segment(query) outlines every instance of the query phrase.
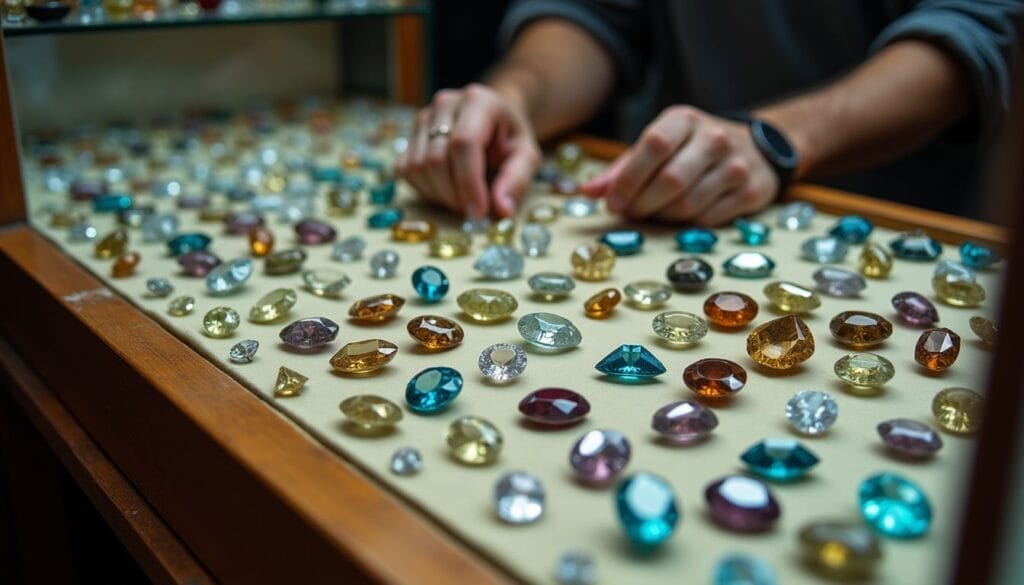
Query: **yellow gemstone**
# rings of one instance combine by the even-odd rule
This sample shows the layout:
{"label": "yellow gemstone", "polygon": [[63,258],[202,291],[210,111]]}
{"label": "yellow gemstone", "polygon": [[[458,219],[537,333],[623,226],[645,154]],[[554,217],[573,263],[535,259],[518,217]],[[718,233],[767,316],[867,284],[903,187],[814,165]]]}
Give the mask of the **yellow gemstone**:
{"label": "yellow gemstone", "polygon": [[240,324],[240,318],[238,314],[235,310],[228,307],[216,307],[206,313],[202,322],[204,333],[210,337],[217,338],[224,338],[233,334]]}
{"label": "yellow gemstone", "polygon": [[274,275],[281,275],[290,274],[298,271],[307,257],[306,252],[300,248],[293,248],[272,252],[265,257],[264,264],[264,270],[267,274]]}
{"label": "yellow gemstone", "polygon": [[266,226],[254,226],[249,233],[249,243],[251,254],[255,257],[263,257],[271,253],[273,249],[275,241],[273,234]]}
{"label": "yellow gemstone", "polygon": [[615,308],[623,298],[621,292],[614,288],[608,288],[599,292],[587,299],[584,303],[584,311],[587,317],[595,319],[603,319],[611,315]]}
{"label": "yellow gemstone", "polygon": [[886,277],[890,274],[893,264],[893,256],[881,245],[870,241],[865,243],[859,258],[859,269],[862,275],[871,278],[881,279]]}
{"label": "yellow gemstone", "polygon": [[996,344],[998,336],[998,332],[996,324],[991,320],[982,316],[972,316],[969,321],[970,328],[985,344],[992,345]]}
{"label": "yellow gemstone", "polygon": [[64,209],[51,212],[50,219],[50,227],[68,227],[87,220],[87,215],[83,211],[75,209]]}
{"label": "yellow gemstone", "polygon": [[842,357],[834,363],[834,374],[846,383],[858,388],[879,388],[891,380],[895,373],[895,368],[891,361],[880,355],[872,353],[853,353]]}
{"label": "yellow gemstone", "polygon": [[410,320],[407,325],[407,330],[411,337],[427,349],[434,350],[444,350],[454,348],[464,340],[464,332],[459,324],[439,316],[429,315],[423,315]]}
{"label": "yellow gemstone", "polygon": [[193,297],[189,296],[181,296],[171,300],[168,306],[168,314],[172,316],[187,316],[193,312],[195,305],[195,301]]}
{"label": "yellow gemstone", "polygon": [[140,254],[136,252],[128,252],[118,257],[114,264],[112,265],[111,274],[113,278],[124,278],[132,275],[140,262],[141,258]]}
{"label": "yellow gemstone", "polygon": [[279,369],[275,384],[274,393],[277,397],[291,397],[299,395],[302,391],[306,382],[309,381],[307,377],[282,365]]}
{"label": "yellow gemstone", "polygon": [[297,296],[294,290],[289,288],[278,288],[266,294],[262,297],[250,308],[249,315],[249,320],[256,323],[265,323],[272,322],[286,315],[295,304],[297,300]]}
{"label": "yellow gemstone", "polygon": [[602,243],[591,243],[578,246],[574,251],[571,257],[571,262],[575,275],[582,280],[593,281],[605,280],[609,277],[615,264],[616,256],[613,250],[608,246]]}
{"label": "yellow gemstone", "polygon": [[975,307],[981,305],[987,296],[984,289],[979,283],[961,279],[940,276],[932,279],[932,285],[937,297],[948,305],[959,307]]}
{"label": "yellow gemstone", "polygon": [[391,228],[392,238],[396,241],[415,243],[427,241],[432,239],[436,236],[437,230],[435,224],[427,220],[417,219],[403,219],[396,223]]}
{"label": "yellow gemstone", "polygon": [[488,239],[490,243],[494,244],[511,245],[516,232],[516,225],[513,219],[508,218],[504,218],[495,223],[489,228],[488,235]]}
{"label": "yellow gemstone", "polygon": [[802,551],[808,563],[821,571],[825,576],[841,581],[860,581],[871,575],[876,564],[882,557],[882,550],[877,536],[864,524],[827,520],[829,521],[816,521],[806,525],[799,531],[799,539]]}
{"label": "yellow gemstone", "polygon": [[350,396],[339,404],[339,408],[353,426],[364,432],[369,431],[378,431],[390,428],[402,420],[403,416],[400,407],[384,397],[369,394]]}
{"label": "yellow gemstone", "polygon": [[453,458],[462,463],[469,465],[486,465],[497,460],[503,445],[503,438],[500,430],[487,420],[474,416],[463,416],[456,420],[449,426],[446,436],[446,440]]}
{"label": "yellow gemstone", "polygon": [[402,297],[390,293],[359,299],[350,308],[348,313],[351,319],[358,321],[371,322],[378,322],[386,320],[395,316],[404,305],[405,301]]}
{"label": "yellow gemstone", "polygon": [[660,337],[672,343],[687,344],[694,343],[705,337],[708,332],[708,323],[702,318],[695,314],[681,311],[669,311],[657,315],[652,322],[652,329]]}
{"label": "yellow gemstone", "polygon": [[349,216],[355,213],[358,206],[358,197],[356,192],[350,190],[338,188],[333,188],[326,193],[328,214],[334,216]]}
{"label": "yellow gemstone", "polygon": [[818,294],[812,290],[790,282],[779,281],[768,284],[763,291],[765,295],[773,305],[781,311],[792,313],[806,313],[817,309],[821,304]]}
{"label": "yellow gemstone", "polygon": [[339,298],[342,292],[351,282],[350,278],[345,274],[337,271],[325,269],[307,270],[302,273],[302,279],[307,290],[317,296],[328,298]]}
{"label": "yellow gemstone", "polygon": [[125,253],[128,243],[128,233],[122,228],[118,228],[101,239],[95,246],[94,252],[96,257],[102,259],[106,259],[115,258]]}
{"label": "yellow gemstone", "polygon": [[287,178],[281,172],[275,171],[269,171],[264,178],[264,186],[267,191],[274,193],[279,193],[285,189],[287,185]]}
{"label": "yellow gemstone", "polygon": [[554,205],[543,203],[545,204],[539,204],[530,209],[528,213],[528,220],[533,223],[546,224],[554,223],[560,216],[560,209]]}
{"label": "yellow gemstone", "polygon": [[511,316],[518,309],[518,302],[512,294],[496,289],[477,288],[464,291],[457,299],[457,303],[467,316],[478,322],[490,322],[502,320]]}
{"label": "yellow gemstone", "polygon": [[464,256],[468,254],[470,250],[472,242],[471,237],[463,231],[453,230],[440,232],[430,243],[429,251],[431,256],[439,258],[447,259]]}
{"label": "yellow gemstone", "polygon": [[341,161],[342,167],[347,170],[357,170],[361,165],[361,159],[359,155],[354,153],[346,153],[342,156]]}
{"label": "yellow gemstone", "polygon": [[768,368],[780,370],[788,370],[809,359],[814,354],[815,344],[811,331],[804,321],[792,314],[766,322],[755,328],[747,338],[747,352],[755,362]]}
{"label": "yellow gemstone", "polygon": [[556,158],[559,168],[563,173],[570,174],[576,172],[581,165],[584,159],[584,153],[581,147],[577,143],[569,142],[565,142],[558,146],[555,153]]}
{"label": "yellow gemstone", "polygon": [[379,370],[389,363],[396,356],[398,349],[397,345],[382,339],[370,339],[348,343],[342,347],[330,360],[331,368],[344,373],[363,374]]}
{"label": "yellow gemstone", "polygon": [[942,428],[952,433],[959,434],[970,434],[976,432],[980,427],[984,406],[984,397],[976,392],[965,388],[953,387],[944,389],[936,394],[932,403],[932,411],[937,421]]}

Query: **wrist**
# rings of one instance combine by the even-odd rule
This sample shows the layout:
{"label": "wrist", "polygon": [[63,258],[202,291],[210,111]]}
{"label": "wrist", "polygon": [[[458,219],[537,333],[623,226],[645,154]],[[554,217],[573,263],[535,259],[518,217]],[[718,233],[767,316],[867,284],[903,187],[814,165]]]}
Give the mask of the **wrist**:
{"label": "wrist", "polygon": [[799,162],[792,172],[791,181],[797,181],[802,180],[810,174],[814,163],[814,151],[810,134],[805,131],[806,125],[796,121],[784,111],[774,108],[764,108],[752,112],[752,116],[763,120],[778,129],[786,138],[796,152]]}
{"label": "wrist", "polygon": [[535,73],[529,67],[506,65],[497,70],[485,83],[489,86],[513,108],[531,122],[537,107],[537,102],[543,87]]}

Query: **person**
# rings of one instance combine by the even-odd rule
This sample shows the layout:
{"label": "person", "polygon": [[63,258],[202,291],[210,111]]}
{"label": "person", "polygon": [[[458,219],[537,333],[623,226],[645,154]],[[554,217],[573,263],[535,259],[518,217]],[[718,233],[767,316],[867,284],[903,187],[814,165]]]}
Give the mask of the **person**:
{"label": "person", "polygon": [[1024,8],[1020,0],[898,0],[764,1],[522,0],[510,6],[499,34],[509,49],[484,82],[437,92],[429,106],[419,111],[409,146],[397,162],[396,171],[424,197],[473,218],[514,215],[542,159],[538,142],[559,136],[585,122],[613,96],[643,87],[656,115],[628,150],[580,188],[587,195],[606,198],[607,209],[634,221],[648,219],[718,225],[767,206],[790,181],[866,176],[896,187],[894,197],[911,193],[910,203],[943,208],[943,194],[963,199],[988,141],[1009,107],[1012,64],[1018,43],[1018,21]]}

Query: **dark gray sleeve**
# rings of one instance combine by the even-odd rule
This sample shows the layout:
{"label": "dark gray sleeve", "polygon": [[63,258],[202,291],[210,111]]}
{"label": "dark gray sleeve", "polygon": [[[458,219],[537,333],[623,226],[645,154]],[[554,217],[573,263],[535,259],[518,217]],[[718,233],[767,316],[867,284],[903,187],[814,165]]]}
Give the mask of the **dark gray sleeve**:
{"label": "dark gray sleeve", "polygon": [[518,33],[531,22],[545,18],[555,18],[568,21],[584,29],[609,52],[616,64],[618,82],[627,89],[635,89],[642,82],[647,44],[645,40],[650,38],[650,32],[643,29],[649,25],[644,19],[643,0],[519,0],[511,4],[497,33],[502,48],[508,48]]}

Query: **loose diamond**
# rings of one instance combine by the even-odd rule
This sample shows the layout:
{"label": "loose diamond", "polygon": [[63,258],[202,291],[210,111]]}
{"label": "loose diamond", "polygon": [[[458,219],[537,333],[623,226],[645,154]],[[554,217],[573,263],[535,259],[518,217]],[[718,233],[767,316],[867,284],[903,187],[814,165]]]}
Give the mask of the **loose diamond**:
{"label": "loose diamond", "polygon": [[520,402],[518,408],[521,414],[533,423],[546,426],[564,426],[574,424],[584,419],[590,411],[590,404],[583,396],[571,390],[563,388],[543,388],[532,392],[523,398]]}
{"label": "loose diamond", "polygon": [[248,339],[240,342],[231,347],[229,351],[229,359],[236,363],[243,364],[252,362],[259,347],[259,341]]}
{"label": "loose diamond", "polygon": [[740,365],[728,360],[719,358],[704,358],[691,364],[684,369],[682,377],[685,385],[695,393],[703,397],[715,399],[731,397],[741,391],[747,381],[747,373]]}
{"label": "loose diamond", "polygon": [[814,272],[813,278],[819,290],[829,295],[844,298],[858,296],[866,287],[866,282],[862,276],[844,269],[829,266],[825,266]]}
{"label": "loose diamond", "polygon": [[472,243],[471,237],[463,231],[450,230],[441,232],[430,242],[429,249],[430,255],[437,258],[449,259],[464,256],[469,253]]}
{"label": "loose diamond", "polygon": [[946,431],[956,434],[973,434],[979,430],[985,402],[983,397],[978,393],[965,388],[954,387],[944,389],[936,394],[932,402],[932,412],[940,426]]}
{"label": "loose diamond", "polygon": [[895,255],[902,259],[916,261],[930,261],[936,259],[942,252],[942,247],[940,243],[929,236],[921,230],[917,230],[909,232],[905,232],[890,242],[890,248]]}
{"label": "loose diamond", "polygon": [[422,455],[418,450],[412,447],[403,447],[395,451],[390,459],[389,466],[390,471],[396,475],[405,477],[417,474],[422,468]]}
{"label": "loose diamond", "polygon": [[407,385],[405,397],[410,409],[414,412],[422,414],[432,414],[440,412],[446,408],[460,393],[463,385],[463,378],[457,370],[447,367],[431,367],[421,371],[414,376]]}
{"label": "loose diamond", "polygon": [[834,226],[829,230],[829,234],[851,244],[859,244],[864,243],[873,231],[874,226],[870,220],[861,216],[855,215],[848,215],[840,218]]}
{"label": "loose diamond", "polygon": [[629,301],[630,305],[636,308],[646,310],[656,309],[662,307],[671,297],[673,289],[661,282],[646,280],[641,281],[631,282],[624,287],[623,291],[625,298]]}
{"label": "loose diamond", "polygon": [[361,432],[379,432],[390,428],[400,422],[403,417],[401,409],[391,401],[376,395],[365,394],[348,397],[339,404],[340,410],[346,417],[351,425]]}
{"label": "loose diamond", "polygon": [[763,291],[765,295],[774,306],[781,311],[791,313],[808,313],[820,307],[821,302],[819,296],[812,290],[790,282],[782,281],[777,281],[766,285]]}
{"label": "loose diamond", "polygon": [[913,326],[930,326],[939,320],[939,315],[934,305],[926,298],[916,292],[901,292],[893,296],[891,300],[892,305],[901,319],[906,323]]}
{"label": "loose diamond", "polygon": [[193,297],[189,296],[182,296],[171,300],[168,306],[168,314],[172,316],[186,316],[192,313],[195,306],[195,301]]}
{"label": "loose diamond", "polygon": [[304,350],[318,348],[333,342],[336,338],[339,330],[337,323],[325,317],[312,317],[298,320],[291,323],[283,328],[279,335],[282,342],[291,347]]}
{"label": "loose diamond", "polygon": [[743,327],[750,322],[757,316],[759,309],[758,304],[750,297],[740,292],[718,292],[708,297],[704,303],[703,310],[709,322],[720,327],[731,328]]}
{"label": "loose diamond", "polygon": [[391,278],[396,274],[400,259],[399,255],[392,250],[380,250],[372,255],[369,262],[370,269],[370,273],[373,278],[382,279]]}
{"label": "loose diamond", "polygon": [[882,557],[882,550],[878,539],[873,532],[862,524],[844,521],[820,520],[804,525],[798,534],[803,556],[810,565],[820,571],[826,576],[839,581],[861,581],[870,576],[875,566]]}
{"label": "loose diamond", "polygon": [[640,345],[625,344],[610,353],[594,366],[597,370],[607,375],[622,381],[631,382],[656,377],[666,372],[665,366],[648,350]]}
{"label": "loose diamond", "polygon": [[555,571],[555,579],[558,585],[597,585],[597,574],[596,563],[592,555],[582,551],[571,551],[562,554],[558,560]]}
{"label": "loose diamond", "polygon": [[713,585],[777,585],[777,582],[774,571],[769,564],[759,558],[740,554],[731,554],[720,560],[714,571]]}
{"label": "loose diamond", "polygon": [[445,350],[453,348],[460,344],[464,338],[464,331],[458,323],[439,316],[431,315],[425,315],[414,318],[408,322],[406,329],[410,336],[422,346],[430,350]]}
{"label": "loose diamond", "polygon": [[666,277],[672,284],[675,289],[684,292],[696,292],[704,289],[713,277],[714,273],[713,268],[705,261],[696,257],[686,257],[675,261],[666,269]]}
{"label": "loose diamond", "polygon": [[765,255],[759,252],[744,252],[735,255],[727,259],[723,264],[723,269],[728,276],[743,278],[762,278],[770,276],[775,266],[775,262]]}
{"label": "loose diamond", "polygon": [[82,243],[91,242],[95,240],[98,234],[98,230],[90,224],[85,222],[79,222],[72,225],[68,231],[68,241],[72,243]]}
{"label": "loose diamond", "polygon": [[249,312],[249,320],[256,323],[267,323],[275,321],[286,315],[297,302],[297,297],[294,290],[289,288],[280,288],[269,292],[254,303]]}
{"label": "loose diamond", "polygon": [[790,231],[798,231],[807,229],[810,225],[815,213],[815,209],[812,204],[804,202],[792,202],[779,208],[777,216],[777,226]]}
{"label": "loose diamond", "polygon": [[880,279],[888,277],[893,265],[893,257],[884,247],[876,243],[866,241],[859,257],[858,263],[861,274],[870,278]]}
{"label": "loose diamond", "polygon": [[625,479],[616,491],[616,505],[620,523],[629,541],[636,547],[642,550],[653,549],[671,537],[680,516],[672,487],[663,479],[647,472],[639,472]]}
{"label": "loose diamond", "polygon": [[352,320],[364,322],[381,322],[396,316],[405,303],[405,299],[397,295],[386,293],[357,300],[350,308],[348,314]]}
{"label": "loose diamond", "polygon": [[507,280],[515,278],[521,275],[525,266],[525,262],[523,256],[510,246],[494,244],[487,247],[472,267],[487,278],[495,280]]}
{"label": "loose diamond", "polygon": [[343,290],[351,283],[351,279],[344,273],[326,269],[319,269],[317,270],[307,270],[302,273],[301,277],[307,290],[317,296],[328,298],[340,298]]}
{"label": "loose diamond", "polygon": [[922,333],[915,347],[914,357],[916,361],[930,371],[935,372],[941,372],[952,366],[956,360],[959,354],[961,343],[960,337],[954,332],[946,328],[937,328],[928,330]]}
{"label": "loose diamond", "polygon": [[713,249],[718,240],[718,238],[713,231],[703,228],[688,228],[675,234],[675,239],[679,250],[691,253],[710,253]]}
{"label": "loose diamond", "polygon": [[761,532],[770,529],[781,514],[780,508],[769,487],[759,480],[743,476],[728,476],[712,482],[705,490],[705,499],[708,504],[711,518],[723,528],[739,532]]}
{"label": "loose diamond", "polygon": [[607,485],[619,475],[629,462],[631,453],[630,443],[621,432],[607,429],[595,429],[585,433],[576,441],[570,453],[570,463],[578,479],[586,483],[597,485]]}
{"label": "loose diamond", "polygon": [[828,263],[840,263],[844,261],[848,253],[849,249],[846,242],[834,236],[819,236],[810,238],[801,244],[801,254],[804,259],[814,262],[823,264]]}
{"label": "loose diamond", "polygon": [[332,248],[332,257],[336,260],[342,262],[349,262],[361,259],[367,247],[365,239],[361,236],[351,236],[340,242],[334,244]]}
{"label": "loose diamond", "polygon": [[525,370],[527,366],[527,355],[523,349],[516,345],[505,343],[498,343],[488,347],[481,352],[478,361],[479,368],[486,377],[494,382],[505,383],[519,377]]}
{"label": "loose diamond", "polygon": [[740,237],[740,241],[749,246],[760,246],[766,244],[769,238],[771,230],[770,226],[762,222],[742,219],[735,219],[734,225],[737,229]]}
{"label": "loose diamond", "polygon": [[598,292],[589,298],[584,303],[584,312],[587,317],[594,319],[603,319],[611,315],[616,307],[622,299],[622,295],[616,288],[609,288]]}
{"label": "loose diamond", "polygon": [[542,272],[532,275],[528,280],[528,285],[533,292],[545,300],[550,301],[561,299],[569,295],[575,288],[575,282],[570,276],[552,272]]}
{"label": "loose diamond", "polygon": [[503,438],[500,430],[487,420],[474,416],[464,416],[455,420],[449,427],[446,435],[446,439],[450,452],[455,459],[463,464],[476,466],[489,464],[496,461],[503,446]]}
{"label": "loose diamond", "polygon": [[424,302],[433,303],[440,301],[447,293],[449,289],[449,280],[443,271],[433,266],[421,266],[414,271],[411,277],[413,288]]}
{"label": "loose diamond", "polygon": [[755,328],[748,337],[746,347],[748,355],[758,364],[772,369],[785,370],[792,368],[810,358],[815,351],[815,343],[809,327],[798,317],[791,315],[769,321]]}
{"label": "loose diamond", "polygon": [[543,515],[545,507],[545,492],[541,481],[531,474],[519,470],[504,474],[494,487],[493,500],[497,516],[506,523],[516,525],[535,523]]}
{"label": "loose diamond", "polygon": [[517,324],[518,332],[526,341],[539,348],[550,350],[562,350],[571,348],[581,344],[582,336],[579,330],[569,320],[554,314],[542,312],[527,314],[520,318]]}
{"label": "loose diamond", "polygon": [[204,333],[210,337],[215,338],[224,338],[230,336],[238,327],[240,323],[240,319],[238,313],[229,307],[217,307],[207,312],[203,319],[202,325]]}
{"label": "loose diamond", "polygon": [[835,316],[830,322],[829,327],[834,338],[843,344],[857,348],[873,346],[882,343],[891,336],[893,330],[892,325],[889,321],[879,315],[864,311],[845,311]]}
{"label": "loose diamond", "polygon": [[963,264],[973,269],[985,270],[998,263],[1001,259],[998,253],[991,248],[969,240],[962,243],[959,248],[960,256]]}
{"label": "loose diamond", "polygon": [[600,242],[610,247],[617,256],[628,256],[640,253],[643,247],[644,239],[642,233],[637,230],[629,229],[622,229],[606,232],[599,240]]}
{"label": "loose diamond", "polygon": [[147,279],[146,284],[146,288],[152,296],[159,298],[164,298],[170,295],[174,291],[174,287],[167,278],[159,277]]}
{"label": "loose diamond", "polygon": [[942,448],[943,442],[937,431],[925,424],[909,419],[891,419],[878,424],[876,428],[885,445],[894,452],[905,457],[918,458],[926,458],[933,455]]}
{"label": "loose diamond", "polygon": [[787,403],[785,410],[786,418],[797,432],[806,435],[819,435],[825,433],[836,421],[838,414],[838,405],[830,395],[824,392],[816,390],[807,390],[796,393]]}
{"label": "loose diamond", "polygon": [[398,347],[393,343],[380,339],[369,339],[349,343],[343,346],[330,360],[330,364],[333,369],[340,372],[354,374],[363,374],[375,371],[382,368],[393,360],[398,351]]}
{"label": "loose diamond", "polygon": [[798,441],[790,438],[770,438],[758,442],[743,453],[740,458],[754,472],[769,479],[786,481],[795,479],[804,475],[819,462],[818,458]]}
{"label": "loose diamond", "polygon": [[291,397],[299,395],[302,391],[306,382],[309,381],[307,377],[287,367],[280,366],[276,380],[274,392],[277,397]]}
{"label": "loose diamond", "polygon": [[706,438],[718,425],[718,419],[712,410],[695,401],[687,400],[668,404],[658,409],[653,415],[651,426],[662,437],[669,442],[679,444],[688,444],[697,442]]}
{"label": "loose diamond", "polygon": [[520,241],[526,255],[530,257],[539,257],[545,255],[551,243],[552,239],[550,231],[544,226],[537,223],[528,223],[523,228],[520,234]]}
{"label": "loose diamond", "polygon": [[514,296],[502,290],[481,288],[468,290],[459,295],[456,302],[466,315],[477,322],[492,322],[506,319],[512,315],[518,307],[518,303]]}
{"label": "loose diamond", "polygon": [[895,374],[895,369],[892,362],[880,355],[872,353],[853,353],[842,357],[834,363],[834,369],[835,375],[848,384],[858,388],[879,388],[888,382]]}
{"label": "loose diamond", "polygon": [[932,518],[932,510],[927,496],[917,485],[895,473],[881,473],[867,478],[861,483],[858,494],[861,513],[865,520],[881,534],[895,538],[912,538],[924,535],[929,529]]}

